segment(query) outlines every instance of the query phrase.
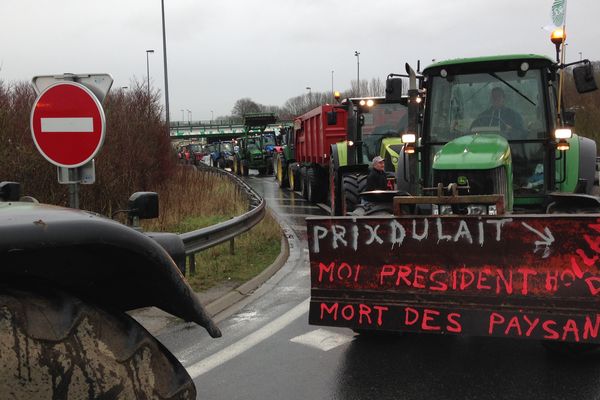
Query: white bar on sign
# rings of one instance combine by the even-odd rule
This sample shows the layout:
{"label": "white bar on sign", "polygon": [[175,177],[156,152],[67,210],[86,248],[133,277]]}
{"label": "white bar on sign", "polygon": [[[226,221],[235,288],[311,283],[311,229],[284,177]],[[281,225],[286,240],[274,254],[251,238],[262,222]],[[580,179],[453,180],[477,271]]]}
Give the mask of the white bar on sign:
{"label": "white bar on sign", "polygon": [[41,118],[41,132],[49,133],[56,132],[93,132],[93,118],[89,117],[75,117],[71,118]]}

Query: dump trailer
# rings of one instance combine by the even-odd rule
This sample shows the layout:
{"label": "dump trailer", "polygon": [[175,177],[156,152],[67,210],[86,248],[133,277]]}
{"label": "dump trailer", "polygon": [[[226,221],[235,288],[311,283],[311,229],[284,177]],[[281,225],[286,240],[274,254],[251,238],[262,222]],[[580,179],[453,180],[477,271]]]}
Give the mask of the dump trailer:
{"label": "dump trailer", "polygon": [[247,176],[250,169],[256,169],[262,175],[272,172],[273,161],[272,158],[272,151],[267,149],[267,144],[274,144],[274,134],[271,132],[265,132],[267,125],[277,122],[277,117],[272,113],[253,113],[244,115],[244,134],[240,137],[234,140],[233,172],[237,174]]}
{"label": "dump trailer", "polygon": [[[0,288],[0,343],[3,349],[0,355],[0,398],[75,398],[79,399],[124,398],[196,399],[196,391],[192,379],[178,360],[154,337],[125,312],[138,308],[155,306],[186,321],[194,322],[204,327],[212,337],[219,337],[221,333],[204,309],[182,275],[185,265],[185,248],[178,235],[167,233],[146,233],[91,212],[42,204],[30,197],[21,197],[19,184],[15,182],[0,182],[0,273],[2,277]],[[158,216],[158,196],[150,191],[133,194],[129,201],[128,220],[133,221]]]}
{"label": "dump trailer", "polygon": [[[275,167],[280,186],[288,186],[292,190],[299,190],[305,198],[314,203],[328,201],[332,215],[344,215],[348,212],[353,211],[359,200],[358,195],[364,188],[371,159],[378,155],[384,157],[390,181],[395,180],[395,171],[399,154],[402,147],[400,136],[406,127],[407,119],[406,97],[398,96],[392,99],[378,97],[345,99],[341,104],[320,106],[296,118],[293,129],[288,129],[285,134],[287,144],[277,156]],[[396,93],[401,93],[401,87],[396,87]]]}
{"label": "dump trailer", "polygon": [[366,210],[365,216],[307,219],[311,280],[310,324],[347,327],[362,333],[383,332],[413,332],[540,339],[550,347],[577,353],[595,348],[600,342],[600,203],[594,188],[596,143],[573,133],[574,117],[559,100],[561,77],[566,67],[575,64],[573,76],[579,94],[597,89],[589,60],[566,65],[538,55],[508,55],[444,61],[433,64],[419,74],[407,65],[410,78],[408,129],[403,136],[404,146],[397,166],[397,191],[362,194],[367,202],[376,202],[373,196],[388,197],[394,211],[392,216]]}

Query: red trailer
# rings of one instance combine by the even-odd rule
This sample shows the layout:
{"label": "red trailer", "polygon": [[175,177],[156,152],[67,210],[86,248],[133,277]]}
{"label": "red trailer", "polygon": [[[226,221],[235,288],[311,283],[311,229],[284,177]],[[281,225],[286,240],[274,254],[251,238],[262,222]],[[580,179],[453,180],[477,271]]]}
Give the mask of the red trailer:
{"label": "red trailer", "polygon": [[296,118],[294,122],[295,138],[295,153],[296,161],[300,163],[313,163],[327,169],[329,165],[330,146],[338,142],[346,140],[347,136],[347,110],[336,108],[335,113],[338,115],[334,118],[332,117],[334,109],[334,105],[322,105]]}

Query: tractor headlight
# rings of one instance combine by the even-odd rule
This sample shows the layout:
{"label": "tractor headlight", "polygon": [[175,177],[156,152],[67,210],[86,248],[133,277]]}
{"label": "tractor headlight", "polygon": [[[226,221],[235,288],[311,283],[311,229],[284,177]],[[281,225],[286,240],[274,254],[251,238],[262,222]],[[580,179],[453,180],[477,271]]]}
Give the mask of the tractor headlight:
{"label": "tractor headlight", "polygon": [[401,139],[403,143],[415,143],[416,141],[416,135],[413,133],[403,133]]}
{"label": "tractor headlight", "polygon": [[554,135],[556,139],[568,139],[572,137],[572,133],[571,129],[565,128],[559,128],[555,130]]}

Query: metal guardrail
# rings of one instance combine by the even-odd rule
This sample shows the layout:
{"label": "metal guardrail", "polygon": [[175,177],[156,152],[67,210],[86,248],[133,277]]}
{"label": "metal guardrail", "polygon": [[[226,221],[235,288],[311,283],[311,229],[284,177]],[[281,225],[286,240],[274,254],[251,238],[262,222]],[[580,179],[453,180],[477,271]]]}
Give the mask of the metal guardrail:
{"label": "metal guardrail", "polygon": [[224,222],[179,235],[183,241],[185,249],[185,253],[189,260],[189,266],[191,274],[195,272],[195,260],[194,256],[196,253],[222,243],[229,241],[232,254],[234,247],[234,238],[239,235],[249,230],[263,219],[265,214],[266,206],[265,200],[251,187],[240,178],[226,171],[201,164],[197,168],[226,176],[234,181],[239,188],[246,192],[249,200],[249,211],[239,216],[233,218]]}

